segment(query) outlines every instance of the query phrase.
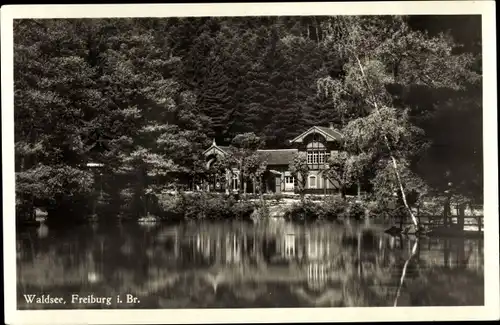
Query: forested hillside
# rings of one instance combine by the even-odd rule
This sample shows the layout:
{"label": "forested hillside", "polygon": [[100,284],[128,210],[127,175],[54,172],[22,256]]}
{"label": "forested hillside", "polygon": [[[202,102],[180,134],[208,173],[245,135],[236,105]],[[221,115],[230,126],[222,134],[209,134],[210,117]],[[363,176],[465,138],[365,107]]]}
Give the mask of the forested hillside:
{"label": "forested hillside", "polygon": [[[384,183],[384,166],[376,165],[388,155],[380,139],[388,135],[392,153],[411,172],[433,189],[443,190],[452,181],[456,191],[471,198],[482,197],[482,149],[481,33],[479,17],[322,17],[269,17],[130,19],[15,20],[15,95],[16,189],[19,202],[39,202],[50,205],[87,199],[94,180],[91,172],[82,167],[87,161],[102,161],[113,175],[132,171],[137,174],[138,188],[146,189],[145,175],[195,174],[204,169],[201,154],[214,138],[221,144],[227,143],[239,133],[253,132],[264,140],[267,148],[287,148],[288,141],[312,125],[327,125],[331,122],[348,137],[347,146],[352,153],[362,158],[369,154],[370,167],[362,170]],[[378,102],[380,107],[376,119],[373,114]]]}

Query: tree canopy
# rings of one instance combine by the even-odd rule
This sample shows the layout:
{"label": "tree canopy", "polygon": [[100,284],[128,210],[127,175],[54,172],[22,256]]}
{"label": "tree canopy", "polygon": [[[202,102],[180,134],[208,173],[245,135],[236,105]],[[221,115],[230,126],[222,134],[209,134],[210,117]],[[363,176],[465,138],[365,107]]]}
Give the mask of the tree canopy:
{"label": "tree canopy", "polygon": [[[103,162],[112,174],[135,171],[142,189],[149,187],[149,176],[169,178],[179,174],[194,175],[203,171],[202,153],[214,137],[218,143],[230,143],[241,152],[248,146],[286,149],[288,141],[310,126],[332,124],[346,135],[345,148],[349,153],[349,170],[376,176],[376,170],[385,171],[385,160],[392,156],[401,161],[410,174],[440,192],[451,179],[461,194],[478,200],[482,199],[482,136],[481,31],[478,17],[342,16],[306,17],[233,17],[16,20],[14,25],[15,91],[15,132],[17,195],[24,200],[42,200],[87,193],[92,183],[92,173],[84,165],[91,161]],[[258,159],[251,158],[248,175],[260,174]],[[263,142],[238,144],[237,140],[251,140],[250,133]],[[456,33],[468,25],[467,33]],[[40,183],[50,184],[44,192]]]}

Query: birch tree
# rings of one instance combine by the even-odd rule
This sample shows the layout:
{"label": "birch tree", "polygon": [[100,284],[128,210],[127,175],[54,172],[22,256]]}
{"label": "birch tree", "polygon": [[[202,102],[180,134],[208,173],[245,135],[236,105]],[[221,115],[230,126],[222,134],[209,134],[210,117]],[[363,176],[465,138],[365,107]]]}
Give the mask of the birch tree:
{"label": "birch tree", "polygon": [[302,152],[298,152],[288,166],[291,173],[297,181],[298,188],[299,194],[300,192],[301,201],[303,201],[305,196],[305,191],[308,177],[310,168],[307,162],[307,158],[306,153]]}
{"label": "birch tree", "polygon": [[459,88],[464,79],[470,78],[470,68],[474,59],[468,54],[454,55],[452,51],[453,45],[452,39],[442,34],[432,38],[409,28],[404,17],[390,17],[386,16],[360,17],[343,16],[333,18],[323,24],[325,39],[323,45],[338,55],[344,63],[345,76],[342,81],[328,76],[318,80],[318,92],[330,97],[333,102],[339,104],[346,100],[361,103],[352,109],[356,110],[358,118],[348,122],[346,137],[359,152],[375,155],[380,159],[388,160],[394,172],[396,184],[404,205],[414,225],[418,226],[418,222],[407,201],[406,192],[401,176],[401,160],[419,151],[421,145],[418,140],[419,130],[409,122],[407,107],[398,106],[395,94],[390,90],[395,84],[404,88],[410,85],[421,84],[431,87]]}

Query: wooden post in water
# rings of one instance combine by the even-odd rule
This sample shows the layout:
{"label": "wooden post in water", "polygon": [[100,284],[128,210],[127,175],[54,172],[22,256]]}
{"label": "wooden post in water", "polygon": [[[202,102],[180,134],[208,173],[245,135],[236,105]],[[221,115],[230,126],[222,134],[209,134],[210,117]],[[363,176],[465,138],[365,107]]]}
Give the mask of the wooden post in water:
{"label": "wooden post in water", "polygon": [[443,262],[445,268],[449,268],[450,266],[450,255],[450,243],[448,239],[445,239],[444,242],[443,257],[444,261]]}
{"label": "wooden post in water", "polygon": [[458,228],[462,231],[464,230],[465,214],[465,208],[464,204],[460,204],[458,208],[457,224]]}
{"label": "wooden post in water", "polygon": [[358,231],[357,235],[358,243],[357,251],[358,263],[358,276],[361,276],[361,250],[362,238],[361,231]]}
{"label": "wooden post in water", "polygon": [[174,255],[176,259],[179,257],[179,251],[180,249],[179,244],[178,231],[176,228],[174,239]]}

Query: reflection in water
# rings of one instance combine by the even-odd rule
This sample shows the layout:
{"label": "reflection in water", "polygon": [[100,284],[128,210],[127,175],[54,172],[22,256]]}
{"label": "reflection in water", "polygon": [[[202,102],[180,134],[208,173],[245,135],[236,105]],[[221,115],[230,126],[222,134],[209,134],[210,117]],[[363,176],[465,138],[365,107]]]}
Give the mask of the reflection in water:
{"label": "reflection in water", "polygon": [[418,245],[418,241],[415,241],[411,252],[403,267],[399,285],[397,290],[396,297],[394,302],[394,306],[397,306],[398,299],[400,295],[402,286],[403,285],[407,269],[408,266],[411,260],[415,255],[417,251]]}
{"label": "reflection in water", "polygon": [[[483,262],[482,239],[422,239],[388,236],[375,226],[363,225],[346,227],[330,224],[304,225],[281,224],[277,225],[251,225],[243,223],[201,223],[173,226],[163,226],[143,228],[133,224],[123,224],[114,227],[96,226],[80,227],[65,231],[54,229],[43,228],[18,234],[18,308],[117,308],[276,307],[348,306],[419,306],[446,305],[483,305]],[[83,305],[68,304],[56,306],[27,304],[22,294],[46,294],[67,296],[76,292],[81,295],[110,296],[133,294],[140,298],[141,304]]]}

